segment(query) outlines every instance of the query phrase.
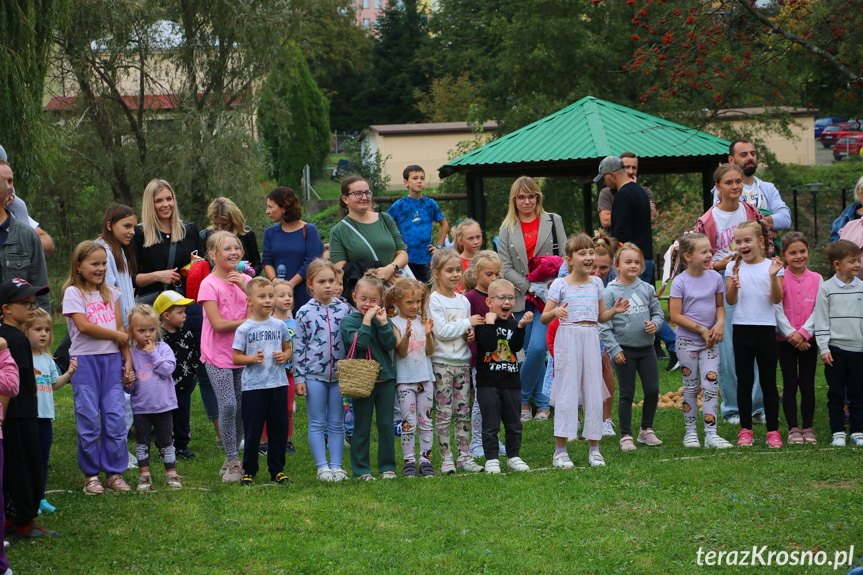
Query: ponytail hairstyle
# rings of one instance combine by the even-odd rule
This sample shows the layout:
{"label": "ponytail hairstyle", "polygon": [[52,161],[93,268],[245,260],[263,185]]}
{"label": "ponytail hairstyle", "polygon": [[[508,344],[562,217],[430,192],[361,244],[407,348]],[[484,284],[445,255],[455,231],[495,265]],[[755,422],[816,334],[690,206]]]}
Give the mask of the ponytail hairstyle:
{"label": "ponytail hairstyle", "polygon": [[381,302],[383,305],[384,294],[386,290],[384,284],[379,277],[375,269],[371,269],[366,271],[362,278],[359,279],[354,287],[353,294],[356,294],[361,286],[366,286],[377,290],[380,296]]}
{"label": "ponytail hairstyle", "polygon": [[434,275],[434,272],[440,270],[452,259],[457,259],[461,266],[461,258],[454,250],[447,248],[436,250],[430,262],[431,277],[429,284],[432,292],[437,291],[437,279]]}
{"label": "ponytail hairstyle", "polygon": [[503,267],[502,262],[497,252],[490,250],[481,250],[476,253],[464,275],[463,280],[463,284],[468,290],[475,289],[478,283],[477,277],[489,264],[496,265],[502,274]]}
{"label": "ponytail hairstyle", "polygon": [[809,241],[803,233],[796,231],[791,231],[784,234],[781,243],[780,251],[783,256],[789,247],[794,243],[798,242],[803,243],[808,250],[810,247]]}
{"label": "ponytail hairstyle", "polygon": [[461,243],[461,239],[466,229],[471,226],[475,226],[479,227],[482,233],[482,229],[478,222],[471,218],[462,219],[455,227],[454,234],[454,247],[458,254],[463,254],[464,248]]}
{"label": "ponytail hairstyle", "polygon": [[464,286],[465,292],[470,291],[474,289],[478,286],[478,281],[475,275],[472,267],[470,267],[464,271],[462,279],[462,285]]}
{"label": "ponytail hairstyle", "polygon": [[[755,235],[757,239],[759,237],[763,240],[761,246],[762,256],[766,258],[769,254],[768,242],[770,242],[770,235],[768,226],[764,219],[757,220],[749,220],[740,224],[735,228],[735,232],[739,229],[750,229]],[[737,266],[742,259],[742,255],[738,252],[736,252],[731,261]]]}
{"label": "ponytail hairstyle", "polygon": [[[668,280],[664,280],[660,288],[657,293],[657,297],[661,297],[669,283],[683,270],[688,267],[683,256],[685,254],[690,254],[694,251],[696,243],[703,239],[709,239],[705,234],[699,233],[684,232],[669,248],[671,251],[671,267],[670,271],[666,268],[665,272],[669,274]],[[664,279],[665,273],[662,274]]]}
{"label": "ponytail hairstyle", "polygon": [[429,294],[428,287],[414,279],[402,277],[396,280],[392,288],[386,291],[383,304],[389,317],[395,317],[396,303],[402,300],[412,294],[419,292],[421,299],[421,303],[420,312],[422,321],[425,322],[426,318],[426,307]]}
{"label": "ponytail hairstyle", "polygon": [[613,264],[617,253],[619,244],[617,240],[608,235],[605,231],[600,229],[594,231],[593,243],[594,243],[595,256],[608,255]]}

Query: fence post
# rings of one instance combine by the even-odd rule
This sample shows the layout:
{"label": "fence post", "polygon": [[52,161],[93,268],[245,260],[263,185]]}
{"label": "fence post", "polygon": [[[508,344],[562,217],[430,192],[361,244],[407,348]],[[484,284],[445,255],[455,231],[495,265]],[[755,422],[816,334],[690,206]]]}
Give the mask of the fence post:
{"label": "fence post", "polygon": [[794,227],[794,231],[799,231],[798,216],[798,191],[795,187],[793,190],[793,205]]}
{"label": "fence post", "polygon": [[847,190],[844,186],[841,190],[842,206],[842,211],[844,211],[846,207],[846,192]]}
{"label": "fence post", "polygon": [[813,203],[813,215],[814,237],[814,243],[818,243],[818,235],[817,212],[817,194],[816,190],[811,192]]}

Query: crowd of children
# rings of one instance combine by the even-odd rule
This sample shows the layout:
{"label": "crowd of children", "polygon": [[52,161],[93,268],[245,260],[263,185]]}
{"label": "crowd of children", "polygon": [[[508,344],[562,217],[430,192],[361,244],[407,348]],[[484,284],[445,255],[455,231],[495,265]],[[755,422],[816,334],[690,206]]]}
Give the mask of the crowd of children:
{"label": "crowd of children", "polygon": [[[169,289],[151,305],[121,305],[119,290],[105,282],[112,248],[103,241],[84,241],[76,247],[60,298],[71,341],[69,369],[61,374],[50,355],[53,340],[51,315],[36,308],[36,297],[49,289],[12,278],[0,283],[0,415],[5,416],[0,462],[15,469],[16,481],[3,480],[14,514],[4,519],[7,532],[23,537],[56,535],[33,524],[38,513],[56,510],[45,498],[54,414],[53,392],[72,382],[77,432],[77,455],[86,495],[131,491],[123,475],[128,465],[124,390],[129,394],[137,440],[138,492],[153,489],[149,452],[154,441],[166,472],[165,487],[182,489],[176,458],[191,459],[190,405],[199,366],[204,365],[218,400],[218,423],[225,456],[221,480],[249,485],[257,480],[259,452],[266,453],[270,480],[286,485],[285,454],[295,451],[292,440],[296,396],[304,396],[308,414],[308,446],[321,481],[374,480],[370,458],[373,420],[377,431],[377,471],[384,480],[397,476],[394,421],[400,419],[401,475],[433,477],[432,456],[436,442],[443,475],[458,471],[499,473],[501,453],[512,471],[531,469],[520,457],[522,433],[519,353],[532,312],[516,314],[514,284],[501,278],[502,263],[495,251],[483,250],[480,225],[469,219],[455,225],[455,250],[428,243],[431,220],[445,222],[433,201],[423,203],[421,167],[405,173],[412,206],[393,209],[425,231],[407,235],[409,252],[423,253],[413,273],[430,276],[427,284],[405,276],[386,286],[372,270],[357,281],[351,294],[355,307],[342,298],[341,270],[328,260],[316,259],[308,266],[306,280],[312,299],[295,311],[291,284],[237,272],[244,254],[240,240],[228,231],[213,232],[206,245],[213,271],[202,281],[195,301]],[[705,448],[724,449],[733,445],[717,433],[719,345],[725,337],[725,301],[737,305],[732,339],[741,410],[737,446],[752,446],[751,390],[757,365],[764,395],[767,446],[781,448],[776,365],[781,367],[784,383],[783,404],[789,444],[818,443],[812,426],[816,405],[814,382],[819,351],[829,388],[827,402],[833,446],[842,447],[847,442],[845,404],[850,407],[850,442],[863,447],[863,284],[859,279],[861,250],[846,239],[833,243],[826,254],[836,274],[828,280],[807,269],[809,244],[802,234],[790,231],[781,240],[781,258],[768,258],[769,233],[763,221],[747,220],[735,227],[723,276],[714,269],[714,239],[700,233],[685,233],[675,246],[683,270],[673,278],[668,308],[676,333],[683,388],[684,447],[699,449],[698,414],[701,407]],[[619,445],[623,452],[663,445],[653,428],[659,397],[659,374],[652,341],[665,320],[654,286],[639,279],[646,263],[639,247],[598,234],[569,237],[558,277],[550,282],[541,321],[547,325],[550,356],[547,387],[554,411],[552,467],[573,468],[566,444],[580,436],[588,441],[588,465],[605,466],[599,440],[615,434],[611,411],[617,374]],[[381,367],[369,396],[352,400],[353,432],[347,443],[345,410],[339,387],[338,361],[350,357],[374,359]],[[205,310],[200,343],[185,325],[187,307],[198,301]],[[644,397],[638,434],[632,430],[632,409],[638,378]],[[342,465],[346,442],[350,450],[350,474]]]}

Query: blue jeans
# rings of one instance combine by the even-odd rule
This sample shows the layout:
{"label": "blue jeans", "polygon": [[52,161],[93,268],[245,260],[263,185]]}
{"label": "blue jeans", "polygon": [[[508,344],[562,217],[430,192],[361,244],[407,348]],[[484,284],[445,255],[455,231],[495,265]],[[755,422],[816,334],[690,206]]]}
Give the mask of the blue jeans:
{"label": "blue jeans", "polygon": [[[735,306],[729,305],[723,293],[723,299],[726,316],[724,338],[719,344],[719,390],[722,401],[720,410],[723,417],[727,418],[733,415],[739,415],[737,396],[737,380],[733,344],[733,318]],[[752,393],[752,415],[764,413],[764,401],[758,375],[758,368],[755,364],[755,376]],[[724,273],[721,273],[724,285]]]}
{"label": "blue jeans", "polygon": [[638,278],[654,286],[654,279],[653,275],[654,269],[654,260],[645,260],[645,266],[643,271]]}
{"label": "blue jeans", "polygon": [[667,322],[663,322],[662,326],[658,333],[660,339],[665,343],[666,347],[669,352],[676,352],[676,336],[673,329],[669,326]]}
{"label": "blue jeans", "polygon": [[528,302],[524,311],[515,314],[516,319],[520,320],[528,310],[534,313],[533,321],[526,326],[525,341],[525,359],[521,366],[522,405],[528,405],[532,397],[538,410],[549,410],[549,398],[542,393],[543,376],[545,372],[546,357],[548,349],[546,338],[547,327],[541,323],[541,313],[538,313],[534,305]]}
{"label": "blue jeans", "polygon": [[306,384],[307,389],[306,402],[308,413],[308,437],[310,449],[318,469],[327,466],[326,452],[325,427],[328,432],[328,440],[331,468],[341,467],[344,447],[344,410],[342,400],[337,382],[328,383],[307,379]]}

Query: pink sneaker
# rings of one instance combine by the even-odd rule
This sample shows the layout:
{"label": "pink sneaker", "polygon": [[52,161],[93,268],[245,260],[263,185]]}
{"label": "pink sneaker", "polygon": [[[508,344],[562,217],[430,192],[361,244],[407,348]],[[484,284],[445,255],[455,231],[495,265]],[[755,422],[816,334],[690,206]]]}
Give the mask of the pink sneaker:
{"label": "pink sneaker", "polygon": [[767,443],[770,448],[782,448],[783,444],[780,432],[778,431],[772,431],[767,433]]}
{"label": "pink sneaker", "polygon": [[751,429],[741,428],[738,435],[738,446],[752,446],[753,442],[753,433]]}

